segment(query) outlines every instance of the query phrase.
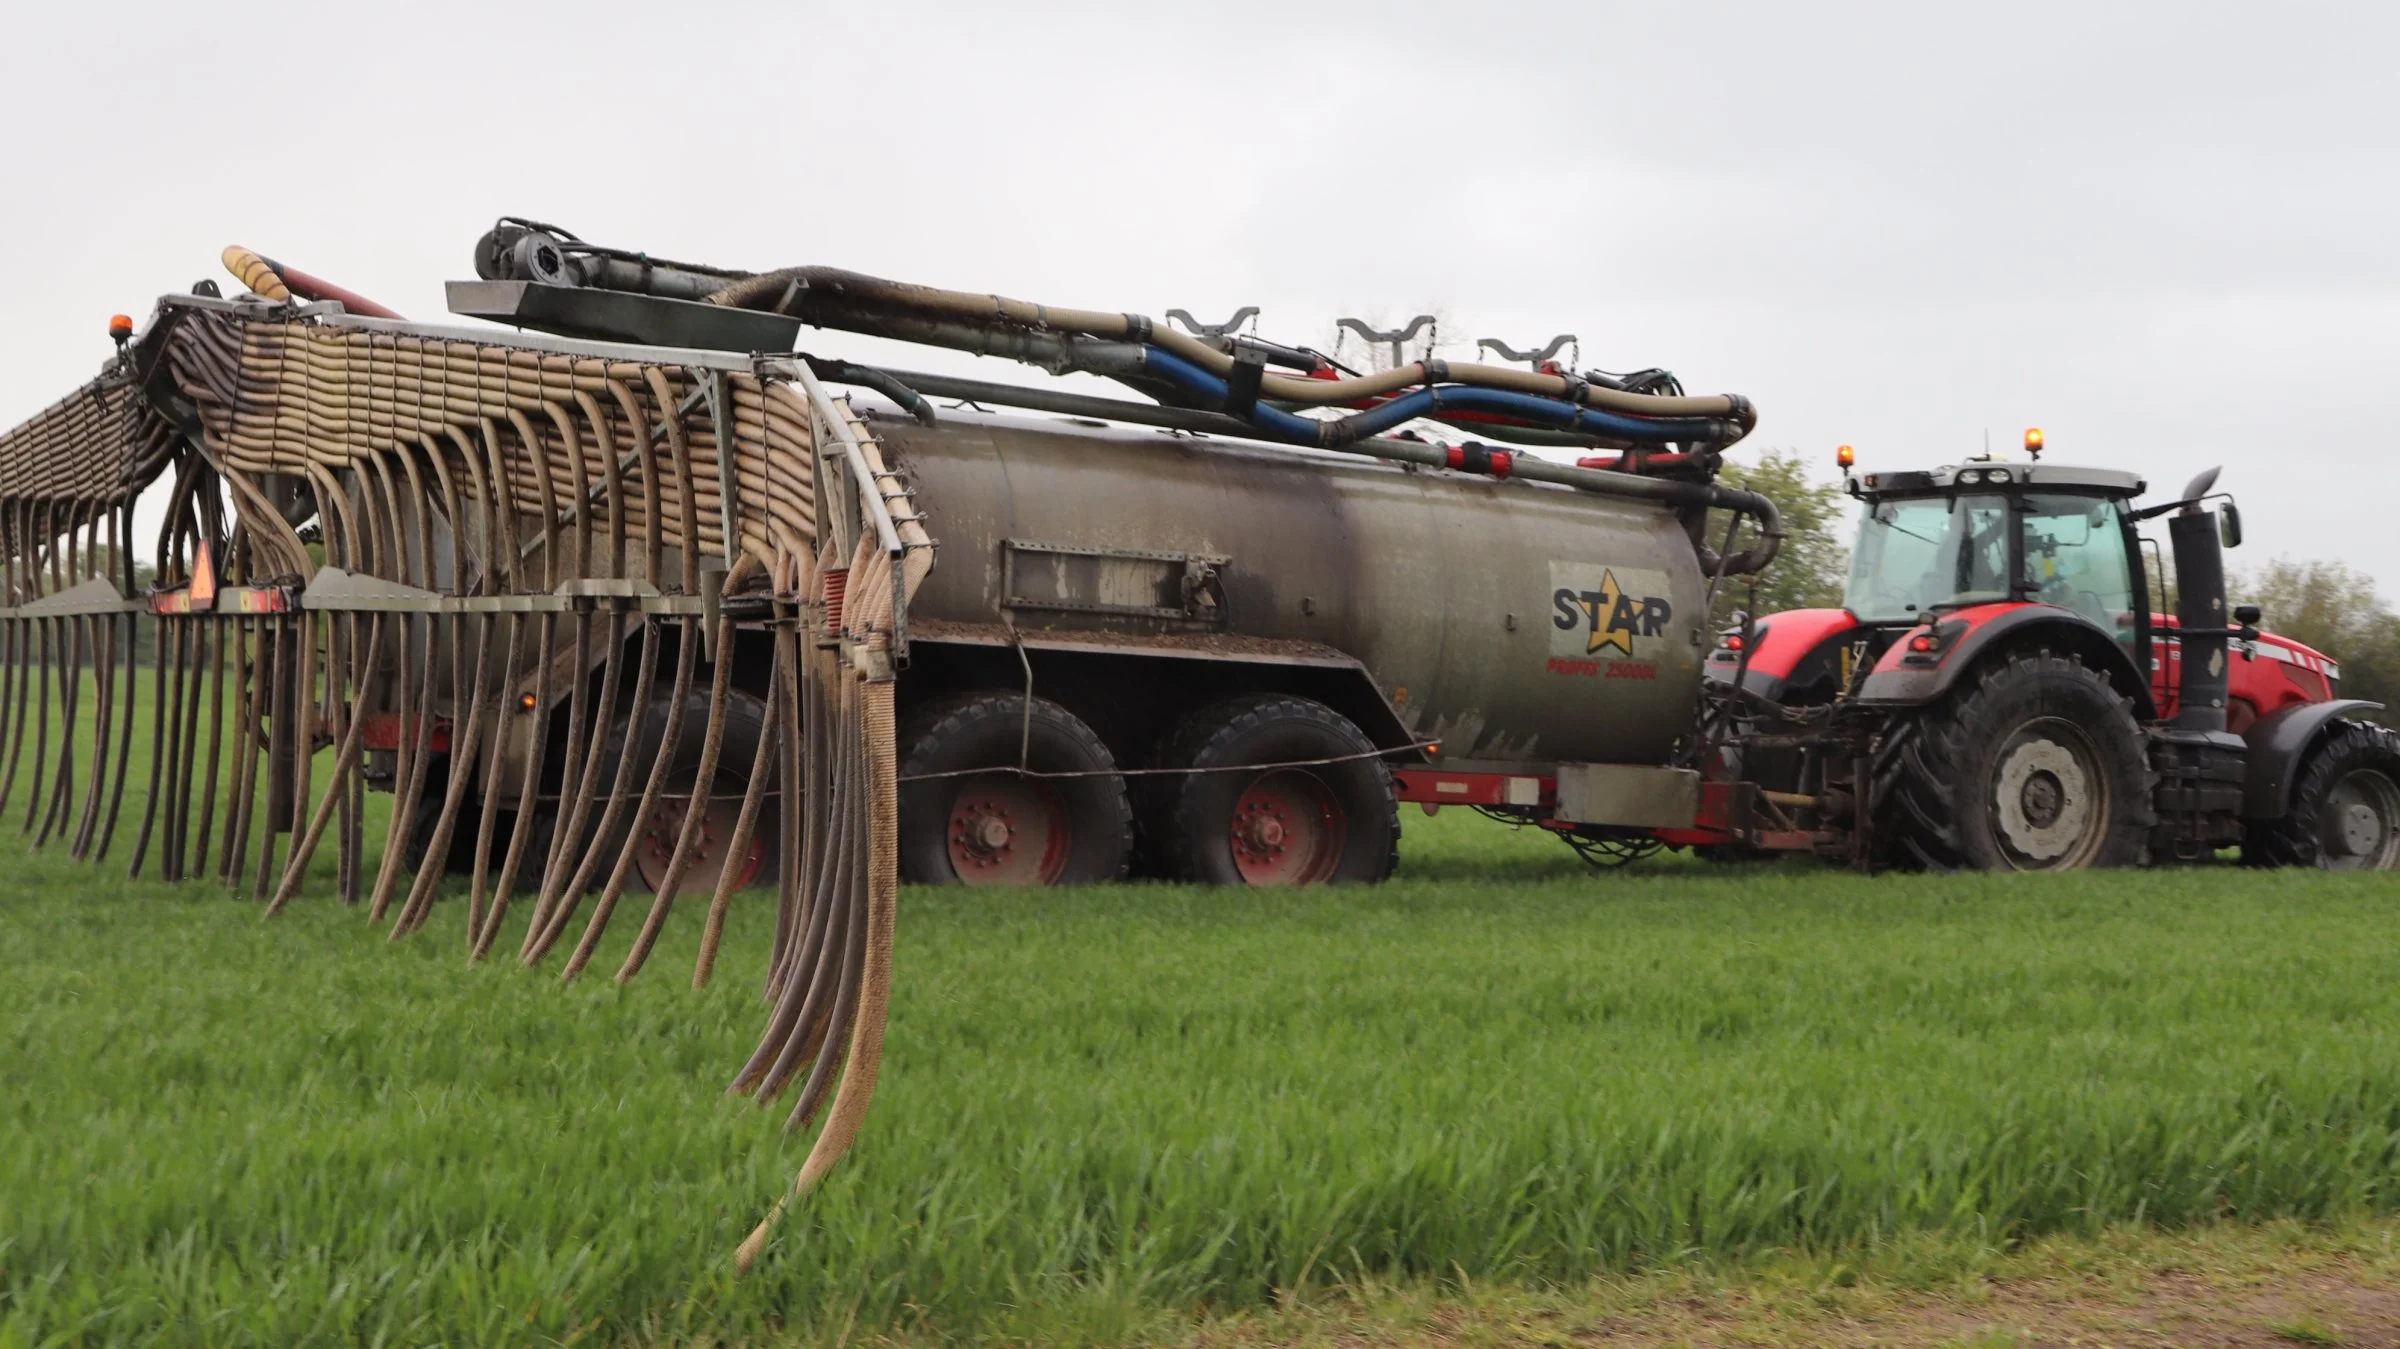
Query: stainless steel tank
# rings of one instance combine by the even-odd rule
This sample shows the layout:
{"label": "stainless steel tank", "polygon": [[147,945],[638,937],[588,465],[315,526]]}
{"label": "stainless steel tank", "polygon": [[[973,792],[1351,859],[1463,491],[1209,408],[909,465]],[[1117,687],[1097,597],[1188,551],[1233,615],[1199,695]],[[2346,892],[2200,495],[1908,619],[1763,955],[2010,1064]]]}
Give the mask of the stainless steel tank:
{"label": "stainless steel tank", "polygon": [[1076,421],[946,412],[932,429],[895,414],[877,418],[876,431],[910,477],[939,553],[910,610],[913,619],[1131,635],[1208,633],[1320,643],[1358,658],[1413,732],[1441,741],[1444,761],[1660,763],[1691,723],[1704,656],[1705,582],[1692,543],[1671,507],[1519,480],[1501,481],[1348,456]]}

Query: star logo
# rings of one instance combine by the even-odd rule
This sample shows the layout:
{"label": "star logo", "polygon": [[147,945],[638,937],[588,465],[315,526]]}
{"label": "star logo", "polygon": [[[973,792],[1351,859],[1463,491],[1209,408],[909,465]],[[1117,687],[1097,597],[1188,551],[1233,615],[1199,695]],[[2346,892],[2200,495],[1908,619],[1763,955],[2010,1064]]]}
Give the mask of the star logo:
{"label": "star logo", "polygon": [[1590,622],[1586,653],[1597,653],[1612,647],[1627,657],[1632,655],[1631,641],[1638,629],[1637,607],[1625,596],[1612,571],[1604,571],[1599,592],[1589,594],[1585,600]]}

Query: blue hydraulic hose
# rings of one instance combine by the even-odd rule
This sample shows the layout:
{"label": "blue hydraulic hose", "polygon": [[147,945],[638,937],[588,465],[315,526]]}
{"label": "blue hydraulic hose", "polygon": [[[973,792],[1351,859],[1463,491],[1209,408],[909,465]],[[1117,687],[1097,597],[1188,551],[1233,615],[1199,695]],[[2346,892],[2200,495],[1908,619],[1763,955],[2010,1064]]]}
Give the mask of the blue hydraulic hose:
{"label": "blue hydraulic hose", "polygon": [[[1144,370],[1164,377],[1179,388],[1198,395],[1212,408],[1224,405],[1229,391],[1224,380],[1188,361],[1154,346],[1144,346],[1140,365]],[[1322,434],[1328,424],[1301,417],[1261,402],[1251,409],[1249,420],[1276,438],[1298,444],[1315,445],[1323,443]]]}
{"label": "blue hydraulic hose", "polygon": [[[1714,440],[1722,436],[1724,428],[1712,420],[1695,418],[1665,419],[1637,418],[1586,408],[1564,401],[1509,391],[1460,385],[1443,385],[1417,389],[1375,407],[1336,421],[1315,421],[1258,402],[1250,411],[1249,420],[1276,438],[1304,445],[1338,446],[1376,435],[1411,420],[1446,410],[1491,413],[1534,424],[1617,439],[1654,443]],[[1214,405],[1222,405],[1229,394],[1226,381],[1186,360],[1154,346],[1143,347],[1141,367]]]}

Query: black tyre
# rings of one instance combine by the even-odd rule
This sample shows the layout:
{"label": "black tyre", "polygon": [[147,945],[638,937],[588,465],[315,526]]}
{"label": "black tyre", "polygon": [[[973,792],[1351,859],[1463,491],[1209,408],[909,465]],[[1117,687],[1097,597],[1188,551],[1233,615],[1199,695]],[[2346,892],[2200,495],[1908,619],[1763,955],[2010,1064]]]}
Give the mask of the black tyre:
{"label": "black tyre", "polygon": [[[524,851],[512,884],[512,893],[521,896],[538,893],[558,831],[558,823],[554,804],[545,802],[534,806]],[[489,880],[495,884],[502,869],[519,818],[517,811],[504,809],[496,812],[489,861]],[[480,827],[480,814],[472,821],[462,819],[459,829],[467,835],[467,861],[463,869],[471,872],[475,833]]]}
{"label": "black tyre", "polygon": [[[412,875],[425,867],[448,787],[449,756],[445,754],[428,765],[422,790],[412,816],[410,834],[405,844],[404,865]],[[480,803],[471,791],[463,800],[443,862],[445,874],[469,874],[472,869],[475,835]]]}
{"label": "black tyre", "polygon": [[[765,724],[767,705],[753,694],[734,688],[728,692],[713,786],[705,791],[703,828],[678,893],[712,895],[728,866],[737,872],[737,889],[775,880],[779,853],[775,800],[771,787],[750,841],[738,859],[726,853]],[[690,691],[673,761],[659,797],[646,819],[622,821],[615,837],[621,841],[627,828],[638,834],[634,878],[642,888],[653,892],[666,873],[691,803],[707,730],[710,698],[706,691]],[[638,732],[632,714],[617,723],[604,746],[603,777],[591,809],[594,822],[604,810],[612,772],[631,743],[633,772],[623,813],[630,815],[664,742],[672,690],[658,696],[639,715]],[[594,884],[605,884],[605,866]]]}
{"label": "black tyre", "polygon": [[[1124,781],[1109,750],[1084,722],[1053,701],[1011,693],[978,693],[943,699],[912,713],[899,738],[899,862],[902,878],[915,884],[1054,885],[1108,882],[1124,877],[1131,846],[1131,812]],[[1078,775],[1035,778],[1014,772],[1022,754],[1025,767],[1037,773]]]}
{"label": "black tyre", "polygon": [[2139,865],[2147,859],[2148,838],[2155,819],[2145,741],[2127,700],[2114,691],[2105,676],[2070,658],[2043,650],[2004,655],[1893,732],[1904,743],[1892,758],[1877,812],[1877,832],[1889,859],[1946,869],[2059,870]]}
{"label": "black tyre", "polygon": [[2283,818],[2252,823],[2244,843],[2243,860],[2252,865],[2313,867],[2330,870],[2391,870],[2400,867],[2400,736],[2382,726],[2336,719],[2315,746],[2295,781],[2290,809]]}
{"label": "black tyre", "polygon": [[[1216,770],[1162,775],[1148,779],[1144,790],[1144,831],[1168,873],[1179,879],[1226,885],[1285,885],[1381,881],[1392,873],[1397,863],[1397,799],[1388,766],[1358,726],[1323,704],[1295,696],[1264,694],[1240,697],[1193,714],[1169,740],[1159,759],[1162,768]],[[1253,765],[1309,765],[1238,771]]]}

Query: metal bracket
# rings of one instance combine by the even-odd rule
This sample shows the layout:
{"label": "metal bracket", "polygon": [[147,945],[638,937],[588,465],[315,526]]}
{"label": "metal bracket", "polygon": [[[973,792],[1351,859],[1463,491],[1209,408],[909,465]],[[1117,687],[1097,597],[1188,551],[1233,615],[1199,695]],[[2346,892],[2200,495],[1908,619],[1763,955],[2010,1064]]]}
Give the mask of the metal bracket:
{"label": "metal bracket", "polygon": [[1170,309],[1165,313],[1168,320],[1180,323],[1195,335],[1207,338],[1222,339],[1230,337],[1261,312],[1257,305],[1245,305],[1236,310],[1232,317],[1222,324],[1207,324],[1199,322],[1189,311],[1179,308]]}
{"label": "metal bracket", "polygon": [[1339,319],[1337,326],[1355,333],[1370,344],[1382,343],[1387,345],[1392,369],[1402,365],[1403,349],[1419,332],[1437,321],[1435,315],[1419,314],[1400,329],[1382,330],[1369,327],[1363,320],[1347,317]]}
{"label": "metal bracket", "polygon": [[1572,334],[1559,334],[1538,350],[1520,351],[1497,339],[1491,338],[1477,339],[1478,350],[1489,350],[1510,361],[1527,363],[1538,371],[1555,357],[1560,350],[1570,345],[1580,346],[1578,338]]}
{"label": "metal bracket", "polygon": [[723,536],[722,550],[727,571],[732,567],[740,543],[737,483],[734,465],[735,441],[731,392],[728,375],[724,370],[711,368],[704,372],[703,385],[709,407],[714,438]]}
{"label": "metal bracket", "polygon": [[436,592],[326,565],[306,584],[301,596],[301,607],[310,610],[372,611],[429,613],[440,612],[452,601]]}
{"label": "metal bracket", "polygon": [[145,601],[128,600],[107,578],[93,577],[23,605],[0,611],[0,617],[29,619],[147,611],[151,606]]}
{"label": "metal bracket", "polygon": [[870,682],[885,682],[895,678],[895,664],[890,650],[879,644],[864,641],[844,643],[844,652],[849,664],[860,671],[863,677]]}

